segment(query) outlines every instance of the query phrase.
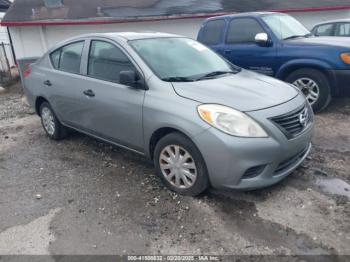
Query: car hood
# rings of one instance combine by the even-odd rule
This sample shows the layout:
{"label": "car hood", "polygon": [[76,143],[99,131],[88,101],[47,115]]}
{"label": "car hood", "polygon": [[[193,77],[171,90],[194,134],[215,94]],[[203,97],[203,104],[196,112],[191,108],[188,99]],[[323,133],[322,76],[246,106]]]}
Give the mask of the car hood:
{"label": "car hood", "polygon": [[345,37],[331,37],[324,36],[320,37],[316,37],[300,38],[288,40],[285,41],[292,45],[293,43],[297,44],[301,44],[308,45],[306,44],[315,45],[321,45],[337,47],[341,47],[350,48],[350,39]]}
{"label": "car hood", "polygon": [[203,103],[212,103],[225,105],[243,111],[255,111],[275,106],[286,102],[292,99],[298,95],[298,91],[290,85],[276,79],[245,70],[242,71],[234,75],[227,76],[214,79],[192,82],[179,83],[175,82],[173,84],[176,93],[181,96],[190,99]]}

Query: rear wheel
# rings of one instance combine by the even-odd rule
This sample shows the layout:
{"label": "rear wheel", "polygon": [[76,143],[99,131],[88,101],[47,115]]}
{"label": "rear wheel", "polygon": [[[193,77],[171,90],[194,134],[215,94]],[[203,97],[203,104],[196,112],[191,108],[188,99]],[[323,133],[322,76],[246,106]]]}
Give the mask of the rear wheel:
{"label": "rear wheel", "polygon": [[206,166],[203,158],[200,152],[193,142],[185,136],[179,133],[172,133],[162,138],[156,145],[154,156],[154,162],[157,174],[165,185],[171,190],[180,194],[194,196],[198,195],[204,191],[209,187],[209,183]]}
{"label": "rear wheel", "polygon": [[300,89],[303,93],[311,105],[315,112],[319,112],[327,107],[331,100],[331,95],[330,86],[329,82],[327,78],[323,73],[318,70],[312,69],[299,69],[290,74],[286,79],[287,82],[291,83]]}
{"label": "rear wheel", "polygon": [[49,137],[54,140],[60,140],[67,136],[67,129],[60,123],[52,109],[48,102],[43,102],[40,106],[40,114],[42,126]]}

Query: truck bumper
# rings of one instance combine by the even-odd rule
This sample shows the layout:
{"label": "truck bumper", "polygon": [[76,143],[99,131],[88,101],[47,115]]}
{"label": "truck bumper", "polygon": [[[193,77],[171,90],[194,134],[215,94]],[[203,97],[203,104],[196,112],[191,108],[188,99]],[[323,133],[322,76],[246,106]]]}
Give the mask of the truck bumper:
{"label": "truck bumper", "polygon": [[332,94],[336,96],[343,95],[350,96],[350,70],[329,70],[329,74],[333,80],[333,87],[334,85],[336,92]]}

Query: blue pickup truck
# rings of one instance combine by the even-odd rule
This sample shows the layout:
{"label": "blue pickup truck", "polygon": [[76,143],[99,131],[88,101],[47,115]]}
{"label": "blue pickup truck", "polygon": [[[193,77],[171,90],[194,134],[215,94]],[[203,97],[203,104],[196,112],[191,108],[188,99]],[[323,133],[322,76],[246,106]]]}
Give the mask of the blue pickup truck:
{"label": "blue pickup truck", "polygon": [[203,23],[198,35],[198,40],[223,56],[232,63],[242,67],[280,79],[293,84],[302,90],[315,111],[319,111],[327,107],[332,97],[350,93],[350,40],[336,37],[315,37],[300,23],[292,17],[286,14],[267,12],[255,12],[221,16],[208,19]]}

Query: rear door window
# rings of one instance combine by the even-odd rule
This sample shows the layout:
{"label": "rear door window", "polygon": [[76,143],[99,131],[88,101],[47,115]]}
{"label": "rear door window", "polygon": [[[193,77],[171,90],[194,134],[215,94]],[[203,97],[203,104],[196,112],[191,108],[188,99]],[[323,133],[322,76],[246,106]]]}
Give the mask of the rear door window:
{"label": "rear door window", "polygon": [[84,47],[84,41],[79,41],[81,42],[77,42],[70,44],[69,44],[55,51],[50,54],[51,61],[54,68],[63,71],[79,74],[80,72],[80,68],[82,52]]}
{"label": "rear door window", "polygon": [[221,43],[221,40],[222,34],[225,24],[224,20],[212,20],[214,21],[209,21],[205,26],[202,32],[201,41],[203,43],[209,45],[215,45]]}
{"label": "rear door window", "polygon": [[259,33],[263,33],[265,32],[261,25],[254,19],[250,18],[237,18],[239,19],[234,19],[230,22],[227,36],[226,41],[229,44],[233,44],[246,43],[255,42],[255,36]]}
{"label": "rear door window", "polygon": [[339,24],[338,24],[336,32],[336,36],[349,37],[350,35],[350,23],[341,23]]}
{"label": "rear door window", "polygon": [[324,24],[326,25],[321,25],[316,28],[314,32],[315,35],[318,36],[332,36],[333,32],[333,24]]}
{"label": "rear door window", "polygon": [[80,66],[82,53],[84,45],[84,42],[77,42],[63,47],[62,49],[59,67],[60,70],[75,73],[79,73],[80,71]]}
{"label": "rear door window", "polygon": [[137,72],[134,66],[128,57],[124,53],[121,49],[114,45],[105,41],[93,40],[91,43],[88,66],[88,75],[92,77],[113,82],[119,83],[119,75],[121,71],[129,71],[131,70]]}

